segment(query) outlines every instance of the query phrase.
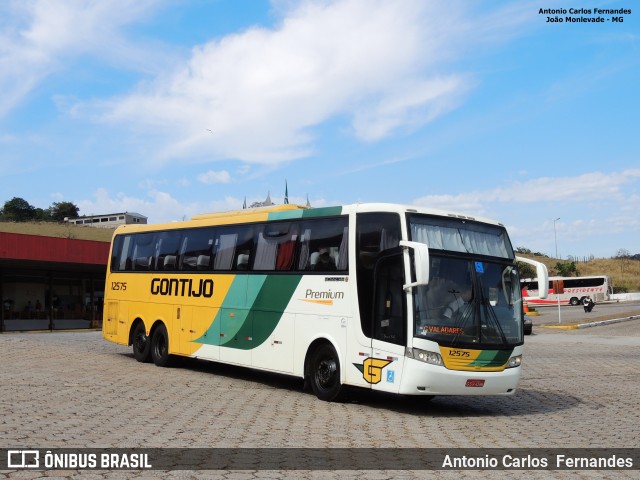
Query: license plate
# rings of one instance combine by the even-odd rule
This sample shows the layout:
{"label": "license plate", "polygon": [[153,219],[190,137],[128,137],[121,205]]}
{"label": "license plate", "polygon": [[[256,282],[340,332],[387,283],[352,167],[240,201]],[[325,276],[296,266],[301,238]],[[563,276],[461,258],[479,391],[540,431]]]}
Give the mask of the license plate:
{"label": "license plate", "polygon": [[465,386],[466,387],[483,387],[485,383],[485,379],[467,379]]}

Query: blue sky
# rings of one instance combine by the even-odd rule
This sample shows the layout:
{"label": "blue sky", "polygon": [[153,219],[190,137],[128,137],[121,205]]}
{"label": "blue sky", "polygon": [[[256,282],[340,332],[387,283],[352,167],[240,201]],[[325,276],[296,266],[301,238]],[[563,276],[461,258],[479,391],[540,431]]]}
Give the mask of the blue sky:
{"label": "blue sky", "polygon": [[[270,196],[281,204],[287,181],[290,201],[322,206],[374,201],[430,206],[498,219],[508,227],[514,245],[555,256],[556,240],[559,257],[613,257],[620,248],[640,254],[640,8],[635,1],[508,1],[346,0],[342,1],[248,0],[12,0],[0,2],[0,202],[19,196],[40,209],[59,201],[73,201],[84,215],[131,211],[148,216],[151,223],[184,219],[198,213],[232,209]],[[593,8],[630,9],[620,24],[594,12],[576,16],[605,19],[605,23],[549,23],[540,8]]]}

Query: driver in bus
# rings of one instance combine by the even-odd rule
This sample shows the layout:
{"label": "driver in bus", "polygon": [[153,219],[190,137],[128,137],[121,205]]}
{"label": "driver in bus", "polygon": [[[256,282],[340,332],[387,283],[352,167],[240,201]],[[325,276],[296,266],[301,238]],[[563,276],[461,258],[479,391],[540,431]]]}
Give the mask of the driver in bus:
{"label": "driver in bus", "polygon": [[470,303],[473,295],[472,292],[472,285],[466,283],[458,285],[458,287],[447,291],[455,297],[444,310],[443,315],[446,319],[450,320],[454,319],[463,314]]}

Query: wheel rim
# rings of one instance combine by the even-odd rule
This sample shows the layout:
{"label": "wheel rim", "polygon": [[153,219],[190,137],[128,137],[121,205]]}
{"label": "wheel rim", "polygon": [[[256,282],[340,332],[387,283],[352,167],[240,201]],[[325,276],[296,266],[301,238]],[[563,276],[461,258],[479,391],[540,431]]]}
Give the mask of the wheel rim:
{"label": "wheel rim", "polygon": [[335,384],[337,376],[337,364],[334,358],[322,358],[318,363],[316,371],[316,378],[318,386],[326,389],[331,387]]}
{"label": "wheel rim", "polygon": [[135,335],[134,340],[134,347],[138,352],[142,352],[146,349],[149,340],[147,335],[143,332],[139,332]]}

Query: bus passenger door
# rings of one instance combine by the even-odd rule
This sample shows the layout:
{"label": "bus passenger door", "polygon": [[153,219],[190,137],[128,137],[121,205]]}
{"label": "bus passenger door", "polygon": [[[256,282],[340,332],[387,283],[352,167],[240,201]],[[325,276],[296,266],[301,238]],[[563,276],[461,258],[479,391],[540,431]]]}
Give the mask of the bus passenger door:
{"label": "bus passenger door", "polygon": [[406,304],[406,295],[403,289],[404,281],[404,268],[403,257],[399,250],[393,249],[392,253],[382,256],[376,264],[374,276],[374,288],[372,325],[372,356],[368,360],[369,368],[365,370],[365,379],[371,383],[372,389],[377,390],[398,393],[407,339]]}
{"label": "bus passenger door", "polygon": [[[397,278],[403,278],[402,270],[403,264],[399,243],[401,236],[401,218],[397,213],[383,212],[366,212],[356,214],[356,270],[358,303],[360,323],[355,330],[354,337],[360,339],[356,346],[353,341],[348,344],[357,350],[351,352],[352,364],[357,365],[361,378],[350,377],[352,384],[361,385],[363,381],[372,389],[391,391],[399,390],[399,375],[402,369],[398,367],[402,361],[406,336],[404,321],[404,306],[402,284]],[[399,287],[394,289],[394,282]]]}

